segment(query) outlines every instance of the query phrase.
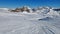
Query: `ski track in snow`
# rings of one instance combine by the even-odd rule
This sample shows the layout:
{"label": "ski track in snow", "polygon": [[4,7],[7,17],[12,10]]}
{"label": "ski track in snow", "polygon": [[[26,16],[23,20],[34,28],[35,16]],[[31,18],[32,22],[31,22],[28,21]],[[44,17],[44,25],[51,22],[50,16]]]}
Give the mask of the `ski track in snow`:
{"label": "ski track in snow", "polygon": [[[53,15],[45,14],[46,15],[42,14],[36,14],[38,13],[34,14],[32,14],[26,13],[28,14],[20,13],[15,13],[5,12],[1,12],[0,10],[0,34],[60,34],[60,26],[59,28],[60,24],[59,21],[60,23],[60,16],[55,17],[57,16],[54,15],[53,17]],[[51,16],[52,16],[52,17],[51,18]]]}

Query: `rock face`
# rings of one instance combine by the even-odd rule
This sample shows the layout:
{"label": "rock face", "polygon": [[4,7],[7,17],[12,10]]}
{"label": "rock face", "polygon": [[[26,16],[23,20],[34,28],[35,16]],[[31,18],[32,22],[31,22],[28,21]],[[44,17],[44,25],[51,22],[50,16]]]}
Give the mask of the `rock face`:
{"label": "rock face", "polygon": [[23,8],[16,8],[15,10],[11,10],[11,12],[22,12],[27,11],[25,12],[30,12],[30,8],[26,6],[21,7]]}
{"label": "rock face", "polygon": [[20,8],[16,8],[15,10],[11,10],[11,12],[21,12],[23,10]]}
{"label": "rock face", "polygon": [[30,12],[29,8],[26,6],[24,6],[21,10],[23,11]]}

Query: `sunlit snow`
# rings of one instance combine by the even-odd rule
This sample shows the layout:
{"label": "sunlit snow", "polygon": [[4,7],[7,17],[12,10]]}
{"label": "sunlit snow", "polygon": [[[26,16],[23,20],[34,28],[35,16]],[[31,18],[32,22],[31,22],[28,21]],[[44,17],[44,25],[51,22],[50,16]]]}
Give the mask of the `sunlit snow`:
{"label": "sunlit snow", "polygon": [[45,11],[43,10],[39,13],[35,12],[37,13],[29,13],[25,12],[21,13],[23,12],[15,13],[9,12],[8,9],[0,9],[0,34],[60,34],[60,14],[58,12],[51,10],[49,11],[51,12],[47,12],[45,9]]}

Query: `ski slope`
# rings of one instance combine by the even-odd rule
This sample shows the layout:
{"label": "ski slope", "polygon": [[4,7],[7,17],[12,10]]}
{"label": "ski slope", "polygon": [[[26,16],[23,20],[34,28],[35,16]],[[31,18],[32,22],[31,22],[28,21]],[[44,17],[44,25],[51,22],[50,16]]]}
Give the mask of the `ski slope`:
{"label": "ski slope", "polygon": [[13,13],[12,11],[12,13],[8,11],[7,12],[7,8],[6,10],[2,9],[4,10],[0,10],[0,34],[60,34],[60,14],[57,12],[51,10],[51,11],[45,14],[41,13],[42,14],[38,13],[40,14],[36,13],[19,13],[21,12],[17,13]]}

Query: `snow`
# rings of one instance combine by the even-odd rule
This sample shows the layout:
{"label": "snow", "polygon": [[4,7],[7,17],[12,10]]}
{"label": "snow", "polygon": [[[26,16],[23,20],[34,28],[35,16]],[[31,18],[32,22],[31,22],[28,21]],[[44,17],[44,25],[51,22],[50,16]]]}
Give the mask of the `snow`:
{"label": "snow", "polygon": [[[22,13],[18,12],[20,13],[12,13],[6,10],[3,10],[3,13],[0,9],[0,34],[60,34],[60,14],[59,13],[52,10],[51,11],[46,13],[47,14],[39,13],[25,13],[27,12]],[[45,10],[44,12],[46,12]]]}

